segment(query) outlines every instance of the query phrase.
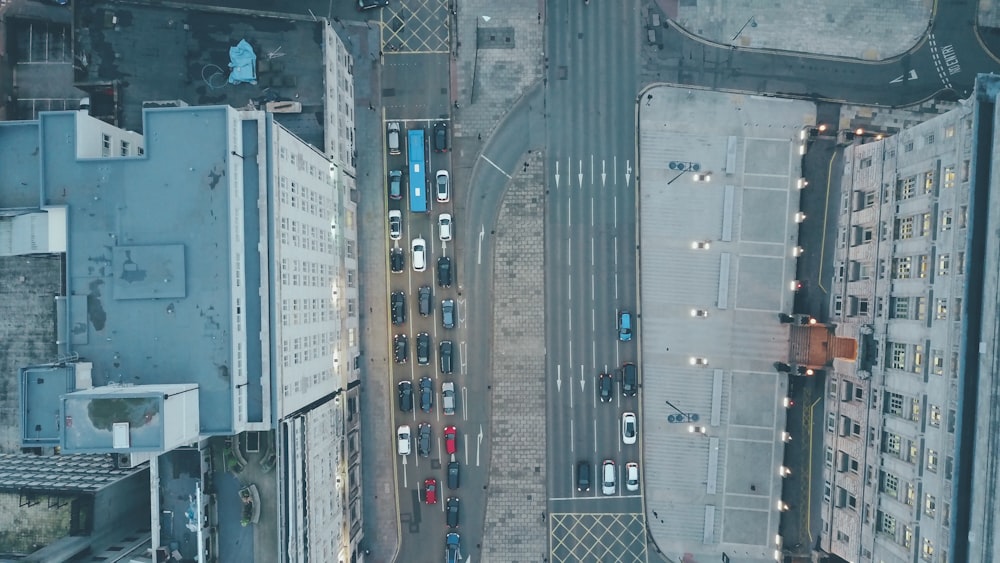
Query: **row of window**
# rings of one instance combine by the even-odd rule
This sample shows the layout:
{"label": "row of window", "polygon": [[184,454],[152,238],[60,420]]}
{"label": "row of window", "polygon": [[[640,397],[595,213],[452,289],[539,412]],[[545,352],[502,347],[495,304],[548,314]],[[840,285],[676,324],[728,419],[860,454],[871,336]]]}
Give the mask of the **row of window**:
{"label": "row of window", "polygon": [[[112,156],[112,137],[108,134],[102,134],[102,157],[108,157]],[[131,143],[125,140],[121,140],[119,146],[119,156],[125,157],[130,156],[131,148]],[[144,154],[144,147],[138,145],[136,154],[140,156]]]}
{"label": "row of window", "polygon": [[[288,161],[292,166],[301,172],[305,172],[308,169],[309,176],[313,177],[329,185],[332,185],[332,180],[328,164],[326,171],[322,166],[317,166],[312,163],[308,163],[301,153],[295,153],[288,150],[287,147],[281,146],[279,149],[279,158],[284,161]],[[281,180],[285,180],[284,175]]]}
{"label": "row of window", "polygon": [[[884,511],[879,511],[876,520],[876,531],[884,536],[888,536],[897,543],[907,549],[913,549],[914,528],[912,524],[898,525],[896,517]],[[923,561],[935,561],[934,557],[936,550],[932,540],[926,537],[922,539],[920,556]],[[933,517],[936,512],[936,501],[932,495],[926,494],[924,501],[924,512],[929,516]],[[942,552],[937,561],[947,561],[947,552]],[[948,512],[948,506],[945,502],[943,514]],[[947,525],[947,517],[942,517],[943,522]]]}
{"label": "row of window", "polygon": [[[289,396],[291,393],[298,394],[313,385],[317,385],[322,381],[329,380],[333,375],[333,368],[327,368],[315,372],[310,375],[303,376],[290,383],[285,383],[282,390],[285,397]],[[289,367],[286,362],[283,367]]]}
{"label": "row of window", "polygon": [[[923,376],[927,367],[925,352],[925,344],[913,344],[898,342],[887,342],[885,347],[886,355],[886,363],[889,368],[911,372]],[[931,349],[929,365],[933,375],[944,375],[946,362],[945,351],[938,349]],[[954,351],[950,355],[949,373],[952,378],[956,378],[958,374],[958,353]]]}

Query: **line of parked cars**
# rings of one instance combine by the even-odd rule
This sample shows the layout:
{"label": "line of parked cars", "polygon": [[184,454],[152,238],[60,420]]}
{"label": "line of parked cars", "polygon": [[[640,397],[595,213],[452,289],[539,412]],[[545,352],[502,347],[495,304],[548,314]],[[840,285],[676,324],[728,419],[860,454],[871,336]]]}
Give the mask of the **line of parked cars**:
{"label": "line of parked cars", "polygon": [[[452,258],[444,253],[433,261],[430,237],[406,235],[406,221],[417,220],[424,226],[422,214],[404,216],[406,207],[397,202],[410,192],[407,186],[407,165],[388,171],[387,192],[389,201],[388,224],[390,273],[394,274],[406,272],[407,264],[417,275],[432,269],[438,291],[450,289],[454,280]],[[432,373],[398,382],[398,409],[405,414],[420,409],[415,426],[404,424],[397,426],[395,442],[398,456],[437,457],[434,444],[437,430],[422,415],[431,414],[437,406],[447,418],[456,414],[458,398],[456,382],[442,379],[439,391]],[[455,492],[459,489],[461,470],[457,459],[458,429],[454,424],[446,423],[437,439],[443,439],[444,477],[441,482],[438,475],[425,476],[420,487],[421,498],[428,506],[443,503],[446,524],[450,532],[446,537],[446,555],[450,561],[461,556],[459,535],[453,531],[459,526],[461,502]],[[453,376],[456,351],[454,341],[446,336],[435,342],[425,320],[410,333],[400,331],[392,337],[393,360],[398,365],[408,363],[412,352],[416,366],[430,366],[435,362],[434,351],[436,344],[438,369],[443,376]],[[414,276],[418,284],[413,295],[401,290],[390,291],[390,322],[395,327],[407,326],[408,297],[417,297],[415,310],[421,318],[440,315],[440,327],[446,332],[455,329],[457,322],[457,302],[449,296],[441,295],[438,301],[440,311],[434,311],[435,295],[434,283],[420,284],[422,278]],[[430,223],[444,250],[454,237],[454,217],[445,208]],[[439,205],[451,202],[452,187],[448,169],[438,169],[433,175],[433,198]],[[388,153],[392,156],[403,154],[406,133],[399,122],[390,122],[386,128]],[[447,122],[433,123],[429,140],[432,149],[439,153],[448,151]],[[446,497],[441,491],[445,485],[451,495]],[[405,279],[392,275],[390,280]]]}

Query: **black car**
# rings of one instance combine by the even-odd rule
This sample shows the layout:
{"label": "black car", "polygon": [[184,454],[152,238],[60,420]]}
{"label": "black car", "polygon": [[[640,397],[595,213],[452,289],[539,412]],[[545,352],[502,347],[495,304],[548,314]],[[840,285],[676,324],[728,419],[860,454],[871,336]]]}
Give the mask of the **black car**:
{"label": "black car", "polygon": [[453,461],[447,465],[447,480],[448,488],[452,490],[458,489],[460,485],[460,473],[459,462]]}
{"label": "black car", "polygon": [[588,461],[580,461],[577,466],[577,491],[590,491],[591,482],[590,469],[590,465]]}
{"label": "black car", "polygon": [[433,400],[434,394],[433,383],[430,377],[425,376],[420,381],[419,387],[420,389],[420,407],[422,411],[429,413],[433,406]]}
{"label": "black car", "polygon": [[622,395],[628,397],[634,397],[637,393],[637,366],[633,363],[626,363],[622,366],[621,375],[621,385]]}
{"label": "black car", "polygon": [[436,122],[433,126],[432,138],[435,152],[446,152],[448,149],[448,125],[444,122]]}
{"label": "black car", "polygon": [[429,457],[431,452],[432,437],[431,434],[431,425],[428,423],[420,423],[418,431],[418,455],[425,457]]}
{"label": "black car", "polygon": [[445,288],[451,287],[452,283],[452,269],[451,258],[447,256],[441,256],[437,262],[437,270],[438,286]]}
{"label": "black car", "polygon": [[410,412],[413,407],[412,383],[409,381],[401,381],[398,386],[399,407],[402,412]]}
{"label": "black car", "polygon": [[417,363],[420,365],[428,365],[430,362],[430,358],[431,340],[429,334],[425,332],[417,334],[416,347],[416,353]]}
{"label": "black car", "polygon": [[394,359],[397,364],[401,364],[407,362],[408,348],[408,342],[406,334],[398,334],[394,336]]}
{"label": "black car", "polygon": [[442,341],[439,346],[439,360],[441,373],[446,374],[453,374],[453,345],[452,341]]}
{"label": "black car", "polygon": [[456,497],[449,497],[446,502],[446,521],[449,528],[456,528],[459,526],[460,500]]}
{"label": "black car", "polygon": [[598,384],[600,400],[603,402],[609,402],[612,400],[613,392],[613,377],[607,373],[601,373],[599,379],[599,384]]}
{"label": "black car", "polygon": [[446,329],[452,329],[455,325],[455,301],[452,299],[446,299],[441,301],[442,326]]}
{"label": "black car", "polygon": [[390,265],[392,273],[401,273],[405,268],[405,255],[402,249],[398,248],[393,248],[390,252]]}
{"label": "black car", "polygon": [[391,293],[391,304],[392,324],[397,325],[401,325],[406,321],[405,294],[401,291]]}
{"label": "black car", "polygon": [[418,302],[419,314],[422,316],[430,316],[432,299],[432,290],[430,286],[421,286],[418,290]]}
{"label": "black car", "polygon": [[358,6],[358,10],[361,11],[374,9],[389,6],[389,0],[357,0]]}

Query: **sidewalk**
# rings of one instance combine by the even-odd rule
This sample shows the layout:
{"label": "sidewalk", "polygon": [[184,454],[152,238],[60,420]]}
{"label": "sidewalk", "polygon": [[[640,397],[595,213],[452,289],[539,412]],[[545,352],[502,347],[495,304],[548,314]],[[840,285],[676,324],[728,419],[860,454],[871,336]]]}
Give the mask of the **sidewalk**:
{"label": "sidewalk", "polygon": [[399,546],[397,502],[395,496],[395,461],[392,438],[394,431],[391,422],[394,390],[389,383],[385,245],[386,237],[385,201],[382,181],[383,155],[381,148],[382,115],[369,109],[369,103],[379,106],[379,69],[368,53],[378,50],[378,31],[364,26],[350,26],[348,30],[349,48],[354,58],[355,86],[355,124],[359,139],[379,139],[357,150],[358,241],[361,369],[361,390],[360,397],[362,472],[362,502],[364,537],[363,547],[370,551],[364,560],[370,562],[391,563]]}
{"label": "sidewalk", "polygon": [[772,49],[854,58],[873,61],[888,59],[906,52],[918,42],[928,27],[931,15],[931,3],[913,0],[889,0],[885,2],[872,2],[868,0],[844,0],[833,3],[822,0],[787,0],[780,2],[767,2],[763,0],[698,0],[693,2],[674,0],[655,0],[663,15],[674,20],[686,30],[709,41],[725,45],[734,44],[741,47]]}

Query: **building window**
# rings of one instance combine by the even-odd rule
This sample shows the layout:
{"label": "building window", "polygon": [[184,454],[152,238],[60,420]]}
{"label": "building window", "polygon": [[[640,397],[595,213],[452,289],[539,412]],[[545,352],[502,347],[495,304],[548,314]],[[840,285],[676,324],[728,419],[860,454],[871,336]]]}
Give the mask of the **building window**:
{"label": "building window", "polygon": [[898,498],[899,478],[891,473],[883,472],[882,475],[881,491],[889,496],[893,498]]}
{"label": "building window", "polygon": [[897,185],[897,192],[896,194],[897,200],[905,200],[909,199],[915,195],[916,176],[912,176],[899,181]]}
{"label": "building window", "polygon": [[890,297],[891,307],[891,318],[896,319],[909,319],[910,301],[909,297]]}
{"label": "building window", "polygon": [[843,309],[843,297],[840,295],[835,296],[833,301],[834,315],[838,316],[842,315]]}
{"label": "building window", "polygon": [[890,366],[894,369],[905,369],[906,365],[906,344],[902,343],[890,343]]}
{"label": "building window", "polygon": [[940,350],[932,350],[931,355],[932,355],[931,362],[932,373],[936,375],[943,375],[944,367],[943,369],[944,361],[943,352]]}
{"label": "building window", "polygon": [[924,254],[918,256],[918,277],[922,279],[926,278],[929,274],[929,255]]}
{"label": "building window", "polygon": [[354,270],[350,269],[348,269],[346,273],[347,283],[347,287],[354,287],[355,281]]}
{"label": "building window", "polygon": [[943,184],[944,188],[949,189],[954,187],[956,177],[955,166],[945,166],[943,174]]}
{"label": "building window", "polygon": [[914,533],[912,528],[909,526],[904,526],[902,542],[904,548],[909,549],[912,547],[913,537]]}
{"label": "building window", "polygon": [[926,470],[936,473],[938,468],[938,455],[936,451],[937,450],[929,449],[926,452]]}
{"label": "building window", "polygon": [[927,311],[927,298],[925,297],[919,296],[915,298],[916,302],[916,311],[915,320],[919,320],[922,321],[926,319]]}
{"label": "building window", "polygon": [[857,302],[858,304],[858,315],[865,316],[869,315],[869,300],[866,298],[859,298]]}
{"label": "building window", "polygon": [[883,448],[885,452],[894,454],[898,456],[901,451],[901,437],[897,434],[887,432],[883,432]]}
{"label": "building window", "polygon": [[905,240],[913,237],[913,216],[905,217],[896,220],[895,233],[895,238],[899,240]]}
{"label": "building window", "polygon": [[110,135],[106,134],[102,134],[102,156],[109,157],[111,154],[111,139]]}
{"label": "building window", "polygon": [[952,226],[953,220],[953,210],[944,210],[941,214],[941,230],[942,232],[950,230]]}
{"label": "building window", "polygon": [[929,405],[929,415],[928,420],[929,424],[933,427],[940,427],[941,419],[941,410],[939,406],[935,405]]}
{"label": "building window", "polygon": [[933,133],[929,134],[925,137],[926,143],[926,144],[931,145],[929,144],[934,144],[935,140],[935,136]]}
{"label": "building window", "polygon": [[935,320],[946,320],[948,317],[948,302],[947,298],[935,298]]}
{"label": "building window", "polygon": [[924,237],[930,235],[932,230],[932,220],[931,213],[925,211],[920,217],[920,223],[919,236]]}
{"label": "building window", "polygon": [[933,193],[934,189],[935,181],[935,172],[932,170],[925,173],[924,180],[924,186],[923,193],[926,194]]}
{"label": "building window", "polygon": [[969,181],[970,175],[970,160],[964,160],[962,165],[961,176],[961,182],[965,183]]}
{"label": "building window", "polygon": [[896,518],[893,516],[887,513],[879,511],[877,519],[877,531],[894,537],[896,533]]}
{"label": "building window", "polygon": [[956,267],[957,275],[964,275],[965,256],[965,252],[957,252]]}
{"label": "building window", "polygon": [[910,277],[912,268],[912,257],[906,256],[907,257],[893,258],[893,279],[907,279]]}
{"label": "building window", "polygon": [[948,127],[947,125],[945,132],[945,136],[946,138],[950,138],[954,136],[955,134],[955,126],[953,125],[949,125]]}
{"label": "building window", "polygon": [[962,298],[954,298],[954,304],[952,308],[952,315],[955,321],[960,321],[962,316]]}
{"label": "building window", "polygon": [[910,152],[912,151],[914,147],[914,143],[911,141],[909,141],[905,143],[904,148],[904,152]]}
{"label": "building window", "polygon": [[130,142],[122,140],[120,144],[120,156],[129,156],[130,150]]}
{"label": "building window", "polygon": [[913,361],[911,366],[911,370],[913,373],[922,374],[924,365],[923,364],[924,349],[923,345],[918,344],[914,346]]}
{"label": "building window", "polygon": [[958,220],[959,223],[958,228],[967,228],[968,212],[968,205],[963,205],[959,207]]}
{"label": "building window", "polygon": [[949,274],[950,264],[950,254],[942,254],[939,256],[938,273],[939,276],[944,276]]}
{"label": "building window", "polygon": [[348,239],[346,242],[346,252],[347,258],[351,259],[355,259],[355,244],[353,240]]}
{"label": "building window", "polygon": [[875,191],[868,191],[864,193],[864,198],[863,207],[867,209],[873,207],[877,199],[877,195]]}
{"label": "building window", "polygon": [[934,545],[931,539],[927,538],[924,538],[921,552],[921,556],[923,560],[929,561],[933,561],[934,549]]}
{"label": "building window", "polygon": [[911,408],[910,419],[915,422],[919,422],[921,415],[921,399],[911,399]]}
{"label": "building window", "polygon": [[903,406],[904,400],[901,394],[887,391],[885,403],[886,413],[901,416],[903,415]]}

